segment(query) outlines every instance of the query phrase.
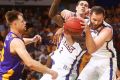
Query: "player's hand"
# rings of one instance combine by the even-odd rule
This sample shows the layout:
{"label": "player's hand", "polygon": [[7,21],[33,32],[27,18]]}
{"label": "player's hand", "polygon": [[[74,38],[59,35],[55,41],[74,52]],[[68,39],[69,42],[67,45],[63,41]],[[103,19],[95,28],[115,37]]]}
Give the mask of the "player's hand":
{"label": "player's hand", "polygon": [[42,41],[42,37],[39,35],[35,35],[32,39],[32,41],[36,43],[37,42],[39,41],[40,43]]}
{"label": "player's hand", "polygon": [[120,70],[118,68],[116,72],[118,78],[115,80],[120,80]]}
{"label": "player's hand", "polygon": [[82,25],[81,28],[84,28],[85,33],[87,30],[90,30],[90,28],[88,24],[89,23],[86,23],[85,19],[81,18],[80,17],[81,22],[79,23]]}
{"label": "player's hand", "polygon": [[90,16],[91,11],[90,7],[86,12],[86,16]]}
{"label": "player's hand", "polygon": [[58,29],[53,38],[53,43],[56,44],[59,42],[59,38],[60,36],[63,32],[63,28],[59,28],[61,29]]}
{"label": "player's hand", "polygon": [[65,10],[61,12],[62,15],[65,20],[65,21],[69,19],[70,17],[74,17],[74,13],[68,10]]}
{"label": "player's hand", "polygon": [[115,80],[120,80],[120,77],[119,77]]}
{"label": "player's hand", "polygon": [[58,74],[58,73],[52,70],[50,70],[50,75],[52,76],[52,80],[55,80],[57,78]]}

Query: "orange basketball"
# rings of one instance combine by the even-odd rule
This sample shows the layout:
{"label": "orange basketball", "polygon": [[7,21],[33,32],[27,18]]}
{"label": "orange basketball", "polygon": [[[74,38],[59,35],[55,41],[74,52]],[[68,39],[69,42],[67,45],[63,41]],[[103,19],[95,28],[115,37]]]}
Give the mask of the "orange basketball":
{"label": "orange basketball", "polygon": [[80,35],[83,31],[83,28],[80,26],[84,26],[82,24],[82,20],[81,20],[78,18],[72,18],[74,17],[70,18],[64,23],[64,30],[67,30],[73,33],[80,33]]}

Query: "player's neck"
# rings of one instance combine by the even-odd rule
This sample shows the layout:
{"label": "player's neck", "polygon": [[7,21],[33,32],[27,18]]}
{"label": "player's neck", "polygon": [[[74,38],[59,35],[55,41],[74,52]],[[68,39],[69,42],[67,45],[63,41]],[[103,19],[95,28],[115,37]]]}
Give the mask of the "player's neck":
{"label": "player's neck", "polygon": [[71,36],[67,36],[66,39],[67,44],[70,46],[72,46],[74,43],[73,38],[72,40]]}
{"label": "player's neck", "polygon": [[21,35],[18,31],[14,29],[10,29],[10,31],[14,33],[19,37],[23,36],[22,35],[22,33]]}
{"label": "player's neck", "polygon": [[76,16],[79,18],[85,18],[85,14],[82,14],[76,13]]}

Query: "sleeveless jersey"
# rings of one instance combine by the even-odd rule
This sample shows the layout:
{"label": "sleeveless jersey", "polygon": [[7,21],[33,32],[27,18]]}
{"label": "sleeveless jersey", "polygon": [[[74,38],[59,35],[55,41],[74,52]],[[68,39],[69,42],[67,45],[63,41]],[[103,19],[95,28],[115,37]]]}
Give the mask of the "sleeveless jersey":
{"label": "sleeveless jersey", "polygon": [[[101,48],[100,48],[95,52],[92,54],[92,56],[97,57],[107,58],[111,58],[116,57],[116,51],[113,45],[113,40],[111,39],[110,41],[106,41]],[[96,38],[99,34],[101,30],[99,31],[91,29],[91,34],[93,38]],[[107,27],[112,28],[112,26],[107,23],[104,21],[103,20],[103,24],[100,26],[103,26],[103,28]]]}
{"label": "sleeveless jersey", "polygon": [[75,80],[79,73],[79,67],[80,59],[83,54],[85,51],[82,50],[78,42],[77,44],[76,42],[71,46],[68,45],[66,41],[66,37],[65,39],[64,35],[60,42],[60,46],[59,44],[57,51],[56,49],[51,56],[52,60],[52,69],[58,72],[58,78],[55,80]]}
{"label": "sleeveless jersey", "polygon": [[1,57],[0,61],[1,59],[0,66],[0,80],[19,80],[20,76],[21,73],[23,68],[23,63],[22,65],[21,60],[18,55],[14,55],[11,53],[10,52],[10,45],[11,41],[15,38],[20,38],[18,37],[13,37],[13,35],[18,36],[12,32],[9,32],[8,35],[7,35],[5,40],[3,49],[2,50]]}

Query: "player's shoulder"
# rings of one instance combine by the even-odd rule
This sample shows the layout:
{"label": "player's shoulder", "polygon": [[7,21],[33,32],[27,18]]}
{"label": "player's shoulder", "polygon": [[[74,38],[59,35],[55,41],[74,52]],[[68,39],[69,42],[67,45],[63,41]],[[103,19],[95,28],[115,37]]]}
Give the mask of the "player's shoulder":
{"label": "player's shoulder", "polygon": [[11,44],[15,45],[18,44],[24,44],[23,40],[22,40],[19,38],[14,38],[11,42]]}
{"label": "player's shoulder", "polygon": [[113,29],[111,25],[104,21],[103,20],[103,24],[104,28],[103,31],[107,31],[109,33],[113,33]]}
{"label": "player's shoulder", "polygon": [[103,21],[103,26],[111,28],[113,27],[108,23],[105,21]]}
{"label": "player's shoulder", "polygon": [[25,44],[24,43],[21,39],[17,38],[15,38],[11,41],[10,45],[10,49],[12,53],[16,52],[16,48],[18,50],[21,48],[25,48]]}
{"label": "player's shoulder", "polygon": [[62,13],[69,13],[67,12],[72,13],[76,13],[67,9],[65,9],[60,12]]}
{"label": "player's shoulder", "polygon": [[60,12],[62,13],[60,13],[63,18],[69,15],[70,16],[74,16],[75,14],[76,13],[69,10],[65,9]]}

